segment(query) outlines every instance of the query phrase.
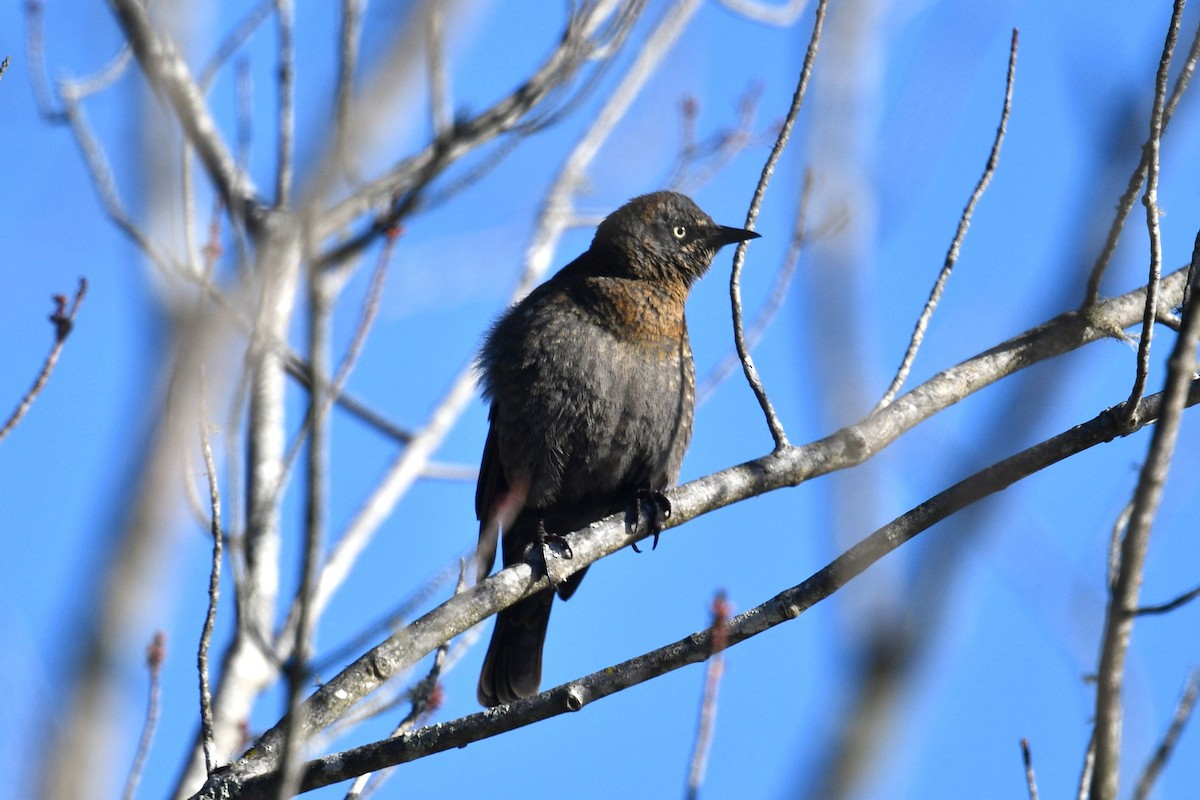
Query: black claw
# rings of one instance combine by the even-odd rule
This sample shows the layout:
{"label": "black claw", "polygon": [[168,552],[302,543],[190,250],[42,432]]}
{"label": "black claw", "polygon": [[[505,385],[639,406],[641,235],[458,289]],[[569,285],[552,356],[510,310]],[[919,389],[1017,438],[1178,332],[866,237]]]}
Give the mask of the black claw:
{"label": "black claw", "polygon": [[[660,535],[666,520],[670,518],[672,509],[669,499],[660,491],[649,489],[643,489],[638,491],[626,517],[627,532],[632,536],[642,518],[643,504],[648,505],[649,509],[645,517],[646,532],[652,536],[652,550],[656,550]],[[636,542],[631,544],[632,549],[637,553],[642,553]]]}
{"label": "black claw", "polygon": [[557,549],[564,559],[575,558],[575,553],[571,551],[571,547],[565,537],[555,534],[547,533],[545,523],[538,519],[538,544],[541,548],[541,563],[546,565],[546,577],[550,579],[551,588],[558,589],[558,584],[554,581],[554,577],[550,570],[550,561],[547,557],[546,551],[552,547]]}

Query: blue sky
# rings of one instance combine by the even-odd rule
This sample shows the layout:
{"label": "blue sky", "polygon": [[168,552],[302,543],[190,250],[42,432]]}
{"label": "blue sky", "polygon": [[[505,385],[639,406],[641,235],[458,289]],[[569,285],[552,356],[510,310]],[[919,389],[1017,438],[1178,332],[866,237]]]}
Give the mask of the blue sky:
{"label": "blue sky", "polygon": [[[986,157],[998,119],[1011,28],[1022,31],[1013,111],[997,174],[979,209],[908,386],[1080,302],[1085,271],[1146,133],[1152,82],[1171,8],[1168,3],[1012,3],[903,3],[858,9],[862,52],[822,49],[813,90],[766,200],[743,280],[748,310],[762,303],[784,251],[802,172],[811,167],[816,180],[812,216],[828,230],[804,256],[786,302],[755,358],[793,444],[819,438],[863,416],[887,386]],[[846,705],[857,653],[872,623],[900,631],[933,587],[940,612],[891,716],[860,798],[1023,796],[1018,740],[1029,738],[1044,797],[1074,792],[1090,721],[1109,529],[1131,492],[1150,437],[1146,431],[1061,463],[923,535],[813,610],[728,652],[705,796],[794,797],[810,784]],[[0,523],[7,543],[0,564],[0,682],[11,690],[0,706],[0,769],[25,797],[45,726],[70,678],[78,633],[119,528],[162,384],[163,292],[143,258],[105,218],[69,133],[38,118],[29,86],[21,6],[0,7],[0,54],[14,58],[0,85],[6,213],[0,221],[0,396],[16,403],[51,345],[50,294],[71,292],[84,274],[91,289],[57,371],[21,426],[0,445]],[[702,628],[717,588],[741,611],[804,579],[851,543],[972,471],[1084,420],[1127,396],[1134,350],[1112,339],[1031,369],[1026,385],[993,386],[913,430],[865,467],[721,510],[668,533],[654,554],[619,553],[596,566],[578,596],[556,608],[546,649],[546,687],[618,662]],[[465,363],[514,286],[543,191],[598,106],[594,97],[555,127],[519,147],[488,177],[442,207],[409,220],[393,259],[379,319],[349,388],[400,424],[419,425]],[[704,672],[694,666],[536,726],[401,767],[377,797],[448,795],[612,797],[682,794]],[[699,97],[701,134],[729,125],[748,86],[762,87],[755,131],[767,131],[785,113],[811,26],[811,11],[792,29],[762,28],[706,3],[599,156],[577,207],[599,216],[668,179],[678,145],[680,98]],[[165,796],[196,720],[194,649],[204,605],[208,546],[202,531],[181,514],[140,638],[126,664],[127,702],[112,722],[126,764],[139,729],[146,685],[140,649],[158,627],[169,631],[162,717],[140,796]],[[425,480],[401,501],[321,624],[320,648],[335,648],[474,543],[473,484]],[[563,10],[498,0],[480,5],[450,49],[455,108],[477,111],[507,92],[556,43]],[[1195,607],[1137,624],[1128,673],[1123,783],[1127,790],[1164,729],[1188,670],[1200,661]],[[1200,583],[1194,536],[1198,503],[1195,419],[1186,415],[1178,455],[1151,544],[1142,599],[1160,603]],[[750,391],[736,373],[699,410],[682,481],[765,454],[772,443]],[[1198,115],[1186,97],[1164,143],[1160,196],[1166,265],[1184,264],[1200,221]],[[133,73],[86,106],[135,217],[147,218],[137,110],[148,99]],[[334,4],[298,4],[298,152],[311,156],[328,106]],[[94,72],[117,48],[120,33],[104,6],[49,6],[46,50],[52,78]],[[343,529],[396,451],[341,413],[334,418],[332,535]],[[726,253],[688,305],[694,352],[702,375],[730,349]],[[718,222],[739,225],[768,147],[764,136],[694,195]],[[245,50],[257,93],[252,171],[259,186],[271,186],[273,34],[269,25]],[[1136,206],[1103,289],[1115,295],[1145,282],[1145,214]],[[1200,781],[1200,738],[1190,731],[1162,780],[1157,798],[1188,798]],[[486,433],[486,409],[476,400],[436,457],[471,466]],[[442,720],[473,712],[480,647],[446,676]],[[414,147],[427,130],[398,111],[395,135],[366,166],[377,170]],[[348,288],[337,324],[337,350],[349,340],[369,271],[363,268]],[[363,46],[369,58],[404,6],[372,5]],[[225,3],[210,18],[190,63],[200,63],[238,11]],[[232,80],[215,85],[212,106],[231,137]],[[588,244],[590,230],[564,236],[554,263],[563,265]],[[923,570],[968,537],[951,576]],[[250,724],[258,729],[276,720],[282,700],[268,694]],[[1171,337],[1160,331],[1150,387],[1160,386]],[[386,719],[337,743],[347,747],[382,733]],[[644,37],[663,4],[652,3],[634,38]],[[1180,60],[1200,18],[1184,16]],[[291,497],[286,524],[298,532],[298,498]],[[232,610],[224,607],[217,635],[227,637]]]}

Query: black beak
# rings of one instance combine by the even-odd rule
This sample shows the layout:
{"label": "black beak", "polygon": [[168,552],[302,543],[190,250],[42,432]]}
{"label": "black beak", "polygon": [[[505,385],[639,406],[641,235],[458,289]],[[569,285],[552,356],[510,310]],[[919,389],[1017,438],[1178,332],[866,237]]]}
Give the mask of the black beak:
{"label": "black beak", "polygon": [[760,234],[753,231],[724,226],[719,226],[707,236],[707,241],[714,251],[728,244],[760,238]]}

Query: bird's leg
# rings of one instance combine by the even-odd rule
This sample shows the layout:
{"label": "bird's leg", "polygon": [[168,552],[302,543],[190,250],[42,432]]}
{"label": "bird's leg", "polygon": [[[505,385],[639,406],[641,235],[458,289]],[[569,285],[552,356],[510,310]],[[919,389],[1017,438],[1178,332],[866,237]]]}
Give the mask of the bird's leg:
{"label": "bird's leg", "polygon": [[[652,550],[656,549],[661,532],[667,519],[671,516],[672,508],[669,499],[660,491],[647,488],[638,490],[626,516],[626,524],[627,532],[630,536],[636,531],[642,519],[643,508],[649,506],[649,511],[645,516],[646,531],[653,536]],[[642,552],[635,542],[630,545],[637,554]]]}

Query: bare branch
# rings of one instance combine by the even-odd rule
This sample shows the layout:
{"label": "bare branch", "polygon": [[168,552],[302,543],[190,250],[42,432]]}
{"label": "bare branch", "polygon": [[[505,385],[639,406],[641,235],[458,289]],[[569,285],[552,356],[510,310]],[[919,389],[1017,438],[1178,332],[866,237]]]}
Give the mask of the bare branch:
{"label": "bare branch", "polygon": [[[1200,270],[1200,235],[1198,231],[1194,246],[1182,314],[1183,326],[1169,358],[1162,416],[1155,428],[1133,497],[1133,507],[1122,545],[1117,578],[1108,603],[1097,672],[1095,720],[1096,755],[1090,793],[1091,800],[1114,800],[1117,794],[1121,733],[1123,680],[1125,663],[1151,530],[1175,449],[1182,410],[1195,372],[1197,343],[1200,339],[1200,303],[1196,301],[1195,281]],[[1127,407],[1124,416],[1133,423],[1139,408]],[[1159,291],[1158,287],[1148,292],[1145,302]]]}
{"label": "bare branch", "polygon": [[[807,214],[813,183],[811,170],[806,170],[799,203],[788,248],[766,299],[756,315],[745,335],[746,348],[752,351],[763,337],[781,307],[789,289],[803,248],[809,237],[807,226]],[[720,360],[698,384],[696,393],[697,405],[704,403],[740,362],[735,348]]]}
{"label": "bare branch", "polygon": [[[200,87],[195,83],[187,66],[171,41],[154,30],[146,7],[138,0],[109,0],[109,5],[117,16],[142,69],[152,86],[166,94],[189,141],[196,150],[227,207],[240,215],[252,210],[255,204],[256,191],[249,177],[237,166],[204,101]],[[256,221],[248,218],[247,223]]]}
{"label": "bare branch", "polygon": [[[406,206],[412,206],[420,189],[453,162],[486,142],[512,130],[554,90],[569,80],[601,44],[591,38],[613,12],[616,2],[599,2],[583,6],[569,19],[560,45],[533,75],[515,91],[479,115],[459,122],[417,154],[401,162],[386,173],[365,185],[353,195],[320,215],[312,239],[319,242],[347,226],[361,215],[375,208],[386,207],[369,230],[338,245],[317,260],[322,265],[333,264],[355,253],[400,219]],[[619,14],[619,25],[613,36],[621,41],[641,10],[643,0],[629,0]],[[406,195],[408,200],[396,201]]]}
{"label": "bare branch", "polygon": [[1196,587],[1166,603],[1158,605],[1138,607],[1133,613],[1138,616],[1151,615],[1159,615],[1169,613],[1189,603],[1200,596],[1200,587]]}
{"label": "bare branch", "polygon": [[279,46],[277,79],[278,83],[278,133],[275,204],[279,207],[289,207],[294,166],[295,104],[295,61],[293,41],[294,23],[294,12],[292,0],[275,0]]}
{"label": "bare branch", "polygon": [[712,602],[711,652],[706,671],[700,714],[685,794],[687,800],[697,800],[704,778],[715,725],[718,691],[723,671],[723,661],[722,652],[727,646],[725,627],[731,614],[731,609],[723,591],[718,591]]}
{"label": "bare branch", "polygon": [[[1136,195],[1146,178],[1149,165],[1148,143],[1142,147],[1141,158],[1130,178],[1126,189],[1117,204],[1117,213],[1110,226],[1104,245],[1093,266],[1088,279],[1083,308],[1087,308],[1098,300],[1101,280],[1115,251],[1125,222],[1132,209]],[[1187,58],[1176,79],[1175,85],[1162,113],[1162,128],[1160,134],[1165,132],[1177,106],[1189,84],[1200,56],[1200,26],[1198,26]]]}
{"label": "bare branch", "polygon": [[909,344],[895,377],[876,406],[876,411],[885,407],[892,402],[907,378],[924,337],[929,322],[940,301],[944,288],[957,261],[962,243],[965,238],[975,207],[990,183],[998,163],[998,158],[1006,131],[1010,112],[1018,47],[1018,31],[1014,27],[1012,34],[1001,119],[984,170],[961,214],[956,232],[946,256],[943,266],[929,297],[919,317]]}
{"label": "bare branch", "polygon": [[55,341],[31,387],[21,399],[15,409],[0,430],[1,442],[22,419],[36,398],[44,388],[59,358],[66,340],[73,328],[74,320],[87,289],[87,282],[85,278],[80,278],[80,283],[68,313],[66,306],[67,300],[64,295],[53,295],[56,309],[49,319],[55,325]]}
{"label": "bare branch", "polygon": [[205,93],[219,71],[238,50],[247,43],[251,37],[270,15],[276,0],[259,0],[233,28],[209,59],[200,73],[198,84]]}
{"label": "bare branch", "polygon": [[781,27],[787,27],[794,23],[807,7],[808,0],[787,0],[780,5],[771,5],[753,0],[720,0],[728,9],[758,23]]}
{"label": "bare branch", "polygon": [[[762,171],[748,210],[745,227],[753,230],[767,186],[773,174],[776,165],[789,139],[805,95],[817,53],[827,8],[827,0],[818,1],[812,33],[788,113]],[[763,411],[777,450],[789,446],[786,434],[767,395],[747,346],[743,329],[740,278],[748,243],[744,241],[738,244],[734,255],[730,283],[730,293],[735,345],[747,380]]]}
{"label": "bare branch", "polygon": [[435,137],[441,137],[453,124],[444,48],[443,33],[444,20],[442,11],[437,4],[432,4],[426,15],[426,49],[431,128]]}
{"label": "bare branch", "polygon": [[[1154,102],[1150,123],[1150,134],[1146,146],[1147,173],[1146,190],[1143,196],[1150,246],[1148,293],[1138,351],[1135,381],[1129,399],[1130,414],[1135,409],[1145,391],[1149,370],[1149,362],[1155,319],[1158,308],[1157,283],[1162,267],[1162,244],[1160,228],[1158,200],[1159,165],[1164,109],[1170,63],[1174,50],[1186,0],[1175,0],[1173,11],[1156,78]],[[1105,743],[1101,738],[1097,757],[1103,767],[1106,753]]]}
{"label": "bare branch", "polygon": [[223,537],[219,488],[208,432],[207,414],[201,401],[200,439],[210,495],[212,550],[207,608],[198,650],[198,667],[201,715],[201,738],[206,772],[210,777],[216,765],[214,761],[214,729],[209,674],[208,654],[219,600]]}
{"label": "bare branch", "polygon": [[1031,751],[1028,740],[1022,737],[1020,743],[1028,793],[1030,800],[1038,800],[1038,792],[1036,778],[1033,766]]}
{"label": "bare branch", "polygon": [[[882,527],[798,585],[729,620],[724,628],[730,647],[799,616],[904,543],[959,510],[1057,462],[1123,434],[1125,429],[1114,406],[1096,417],[972,475]],[[708,659],[715,645],[712,627],[648,653],[603,669],[518,702],[415,731],[410,735],[382,741],[323,757],[309,763],[300,787],[305,791],[336,783],[367,771],[404,763],[565,713],[578,711],[585,705],[684,666]],[[456,635],[466,618],[491,607],[501,592],[509,601],[549,586],[546,576],[537,577],[527,562],[502,570],[410,626],[402,640],[394,637],[359,660],[377,668],[403,651],[406,660],[424,647],[427,634],[440,627],[442,637]],[[792,447],[682,487],[675,502],[678,514],[690,518],[703,511],[694,501],[702,493],[720,505],[742,499],[732,487],[713,488],[714,480],[740,470],[743,479],[754,482],[754,476],[774,482],[788,472],[805,448]],[[271,761],[260,749],[272,747],[270,732],[254,746],[259,758],[243,759],[220,781],[213,781],[197,798],[215,798],[236,784],[239,797],[248,800],[267,796],[275,780],[273,772],[260,769]],[[593,561],[601,538],[627,542],[622,515],[613,516],[588,530],[567,536],[574,555],[571,571]],[[1145,398],[1138,423],[1147,424],[1165,409],[1162,395]],[[347,691],[345,672],[319,690],[310,701]],[[1189,404],[1200,402],[1200,380],[1186,397]],[[450,623],[452,605],[467,613]],[[443,616],[442,625],[422,625],[431,618]],[[674,514],[668,524],[677,524]]]}
{"label": "bare branch", "polygon": [[1169,760],[1184,728],[1191,717],[1200,691],[1200,670],[1194,668],[1189,675],[1183,693],[1178,702],[1170,724],[1154,754],[1143,770],[1138,782],[1133,796],[1134,800],[1147,800],[1157,779]]}
{"label": "bare branch", "polygon": [[160,709],[162,664],[165,659],[165,634],[161,630],[156,632],[146,650],[146,664],[149,678],[146,716],[132,766],[122,795],[124,800],[134,800],[157,725]]}

